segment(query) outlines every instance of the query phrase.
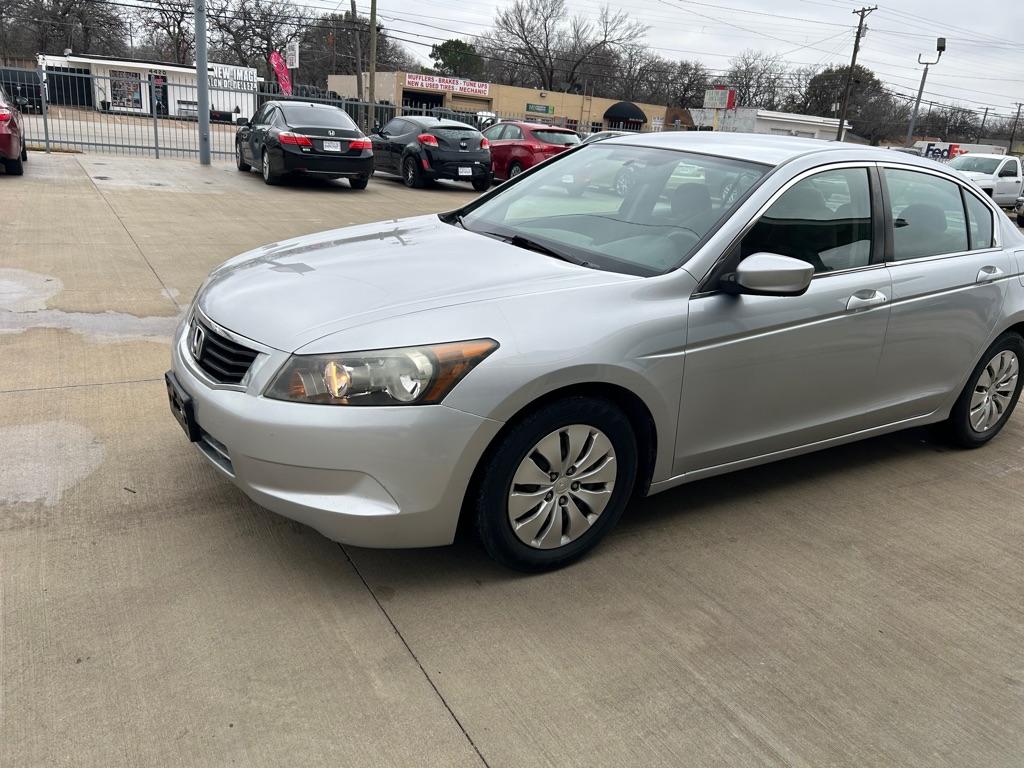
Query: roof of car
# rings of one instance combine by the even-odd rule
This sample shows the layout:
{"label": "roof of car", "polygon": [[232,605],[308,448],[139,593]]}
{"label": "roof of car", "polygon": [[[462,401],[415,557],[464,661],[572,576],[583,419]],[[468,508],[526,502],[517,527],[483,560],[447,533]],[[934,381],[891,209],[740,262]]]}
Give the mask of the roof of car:
{"label": "roof of car", "polygon": [[473,125],[449,118],[439,118],[431,116],[407,115],[399,115],[401,119],[411,122],[422,127],[431,126],[436,126],[442,123],[446,125],[473,128],[475,129]]}
{"label": "roof of car", "polygon": [[575,133],[570,129],[544,123],[514,120],[504,120],[500,124],[511,124],[527,128],[533,130],[550,130],[569,133]]}
{"label": "roof of car", "polygon": [[[895,153],[887,149],[832,141],[765,134],[693,131],[664,131],[615,137],[603,140],[602,145],[619,143],[690,151],[773,165],[779,165],[802,155],[813,153],[844,152],[855,151],[865,159],[881,161],[895,159]],[[910,155],[900,155],[898,161],[933,166],[933,162]]]}

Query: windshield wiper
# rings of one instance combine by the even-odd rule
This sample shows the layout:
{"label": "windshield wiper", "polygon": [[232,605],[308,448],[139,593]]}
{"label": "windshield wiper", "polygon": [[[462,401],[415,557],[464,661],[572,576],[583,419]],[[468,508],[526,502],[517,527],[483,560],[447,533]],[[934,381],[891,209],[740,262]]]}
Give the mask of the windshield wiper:
{"label": "windshield wiper", "polygon": [[499,233],[487,232],[481,232],[481,234],[501,240],[511,245],[529,250],[580,266],[592,266],[587,262],[582,262],[536,241],[519,234],[509,235],[504,235]]}

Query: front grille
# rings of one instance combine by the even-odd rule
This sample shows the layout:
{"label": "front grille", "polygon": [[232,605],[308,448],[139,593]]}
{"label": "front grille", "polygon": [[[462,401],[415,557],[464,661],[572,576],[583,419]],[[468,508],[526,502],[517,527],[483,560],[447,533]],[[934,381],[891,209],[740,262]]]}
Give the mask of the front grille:
{"label": "front grille", "polygon": [[[189,339],[189,346],[199,367],[215,381],[225,384],[240,384],[257,356],[258,352],[241,345],[216,332],[204,323],[194,319]],[[202,329],[202,342],[196,341],[197,328]]]}

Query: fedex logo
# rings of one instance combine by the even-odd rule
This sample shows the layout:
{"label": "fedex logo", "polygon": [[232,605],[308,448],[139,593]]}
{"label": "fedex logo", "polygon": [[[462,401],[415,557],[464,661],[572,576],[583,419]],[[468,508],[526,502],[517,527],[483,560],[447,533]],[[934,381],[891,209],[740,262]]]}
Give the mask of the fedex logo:
{"label": "fedex logo", "polygon": [[966,152],[961,149],[959,144],[951,144],[945,145],[934,143],[929,143],[924,150],[924,156],[938,160],[950,160],[961,154]]}

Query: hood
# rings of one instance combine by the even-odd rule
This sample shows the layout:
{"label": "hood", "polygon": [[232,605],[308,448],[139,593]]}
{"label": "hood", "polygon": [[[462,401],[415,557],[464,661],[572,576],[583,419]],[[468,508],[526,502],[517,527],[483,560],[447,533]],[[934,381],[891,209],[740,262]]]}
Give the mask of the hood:
{"label": "hood", "polygon": [[994,175],[993,173],[986,173],[975,171],[960,171],[961,174],[972,180],[977,181],[985,180],[989,181],[993,179]]}
{"label": "hood", "polygon": [[454,305],[640,278],[580,267],[444,223],[435,214],[323,232],[265,246],[232,259],[212,271],[197,299],[201,310],[219,325],[266,345],[290,352],[329,334],[382,319]]}

